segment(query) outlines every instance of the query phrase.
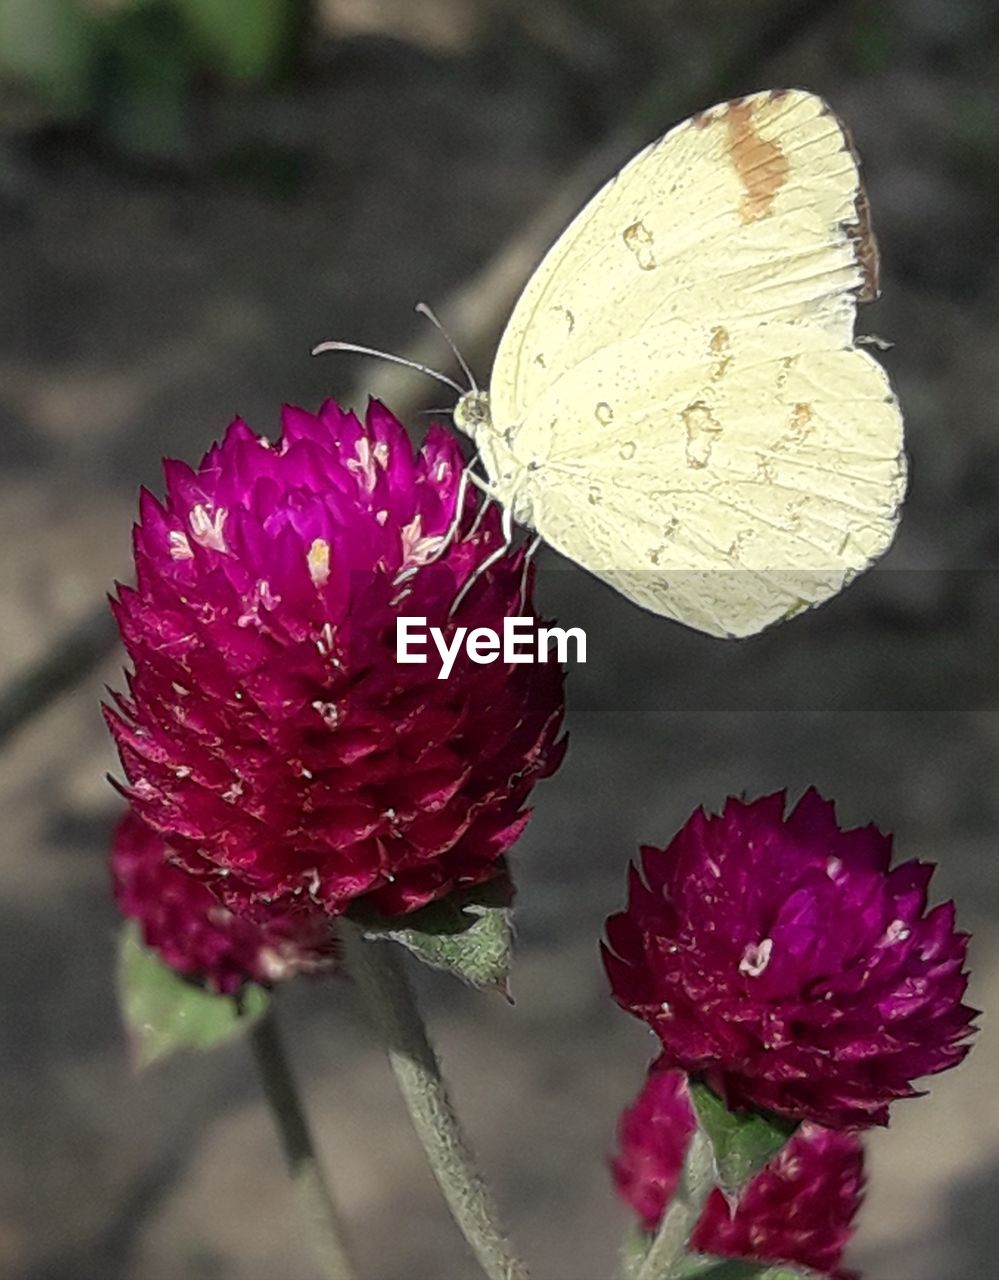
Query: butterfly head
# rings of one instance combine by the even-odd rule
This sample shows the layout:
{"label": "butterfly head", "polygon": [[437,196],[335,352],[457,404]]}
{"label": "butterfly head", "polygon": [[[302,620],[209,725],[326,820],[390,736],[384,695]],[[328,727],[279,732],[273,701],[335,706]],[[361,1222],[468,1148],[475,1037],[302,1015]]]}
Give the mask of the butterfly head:
{"label": "butterfly head", "polygon": [[482,431],[487,431],[492,427],[488,393],[476,389],[463,393],[454,407],[453,420],[456,427],[475,441]]}

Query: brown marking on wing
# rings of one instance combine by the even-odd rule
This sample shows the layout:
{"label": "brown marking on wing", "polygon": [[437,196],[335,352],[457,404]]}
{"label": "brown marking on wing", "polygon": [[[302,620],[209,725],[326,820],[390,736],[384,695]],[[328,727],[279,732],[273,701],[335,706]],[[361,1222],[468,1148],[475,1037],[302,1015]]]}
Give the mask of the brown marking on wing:
{"label": "brown marking on wing", "polygon": [[801,445],[812,430],[814,421],[814,410],[812,405],[806,402],[798,402],[793,405],[791,415],[786,430],[782,436],[773,442],[772,448],[774,452],[783,452],[794,449]]}
{"label": "brown marking on wing", "polygon": [[745,224],[764,218],[771,212],[776,196],[787,180],[790,170],[789,161],[777,144],[762,138],[753,126],[753,106],[750,100],[740,99],[728,104],[726,114],[729,154],[746,191],[740,209],[740,217]]}
{"label": "brown marking on wing", "polygon": [[721,425],[714,416],[709,406],[703,401],[697,401],[687,406],[680,412],[686,429],[686,442],[685,449],[687,465],[695,469],[704,469],[710,460],[713,443],[722,431]]}
{"label": "brown marking on wing", "polygon": [[847,234],[854,243],[857,261],[862,273],[863,279],[856,296],[859,302],[868,302],[876,300],[880,293],[879,279],[880,275],[880,252],[871,224],[869,204],[865,189],[860,184],[855,201],[856,222],[845,227]]}
{"label": "brown marking on wing", "polygon": [[653,251],[653,237],[643,221],[638,220],[626,228],[622,233],[622,237],[627,247],[634,255],[640,269],[647,271],[655,269],[657,264]]}
{"label": "brown marking on wing", "polygon": [[552,308],[556,312],[560,312],[564,315],[568,328],[568,334],[572,335],[575,325],[575,317],[573,313],[569,308],[559,305]]}
{"label": "brown marking on wing", "polygon": [[730,334],[723,326],[715,326],[711,331],[711,338],[709,344],[710,351],[717,359],[712,370],[711,379],[716,381],[725,375],[733,359],[729,353]]}
{"label": "brown marking on wing", "polygon": [[810,403],[800,402],[794,405],[792,413],[791,424],[792,431],[796,434],[799,439],[803,439],[810,429],[814,416],[813,408]]}
{"label": "brown marking on wing", "polygon": [[842,120],[825,104],[825,114],[829,114],[840,130],[845,148],[853,158],[857,174],[857,191],[854,203],[855,213],[854,222],[843,224],[844,231],[854,244],[856,259],[862,274],[862,281],[856,291],[857,300],[862,303],[876,300],[880,294],[880,254],[876,238],[872,228],[869,203],[863,181],[860,158],[849,130]]}

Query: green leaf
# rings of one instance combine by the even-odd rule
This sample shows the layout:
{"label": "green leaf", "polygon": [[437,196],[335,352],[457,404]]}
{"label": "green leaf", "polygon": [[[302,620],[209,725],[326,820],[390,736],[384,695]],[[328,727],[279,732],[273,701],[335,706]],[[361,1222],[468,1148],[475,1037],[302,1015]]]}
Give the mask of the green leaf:
{"label": "green leaf", "polygon": [[634,1280],[648,1252],[653,1237],[636,1222],[629,1227],[622,1239],[618,1256],[618,1274],[622,1280]]}
{"label": "green leaf", "polygon": [[[729,1265],[728,1261],[707,1255],[694,1253],[686,1256],[671,1275],[670,1280],[711,1280],[717,1280],[717,1267]],[[756,1266],[760,1264],[741,1264],[737,1265]]]}
{"label": "green leaf", "polygon": [[183,26],[171,10],[157,6],[132,8],[106,21],[104,35],[105,47],[97,101],[101,132],[117,151],[145,163],[183,163],[188,157],[195,139],[191,119],[190,90],[193,70]]}
{"label": "green leaf", "polygon": [[797,1128],[797,1123],[759,1111],[730,1111],[717,1095],[702,1081],[690,1080],[690,1094],[700,1122],[712,1144],[720,1188],[730,1198],[735,1197],[747,1181],[778,1153]]}
{"label": "green leaf", "polygon": [[239,998],[214,994],[184,979],[142,943],[137,926],[131,922],[122,929],[119,950],[118,981],[119,1002],[138,1066],[142,1068],[181,1049],[208,1049],[249,1029],[265,1013],[270,997],[266,990],[253,984],[245,988]]}
{"label": "green leaf", "polygon": [[236,80],[255,80],[269,75],[283,59],[299,19],[299,5],[296,0],[176,0],[177,8],[202,56],[224,74]]}
{"label": "green leaf", "polygon": [[98,43],[97,23],[73,0],[0,0],[0,77],[24,82],[43,95],[54,106],[73,111],[88,105]]}
{"label": "green leaf", "polygon": [[678,1272],[677,1280],[688,1275],[696,1275],[698,1280],[822,1280],[820,1274],[811,1270],[784,1264],[767,1264],[734,1259],[732,1260],[719,1260],[717,1264],[708,1269],[695,1272]]}
{"label": "green leaf", "polygon": [[[669,1271],[669,1280],[822,1280],[819,1273],[785,1264],[765,1263],[740,1259],[727,1259],[700,1253],[690,1253]],[[619,1274],[622,1280],[634,1280],[648,1251],[652,1236],[635,1227],[626,1237],[621,1249]]]}
{"label": "green leaf", "polygon": [[512,887],[505,876],[473,889],[453,894],[443,900],[404,917],[407,926],[399,928],[399,917],[388,920],[353,912],[352,916],[370,938],[386,938],[398,942],[429,966],[451,973],[478,989],[494,988],[507,995],[512,946]]}

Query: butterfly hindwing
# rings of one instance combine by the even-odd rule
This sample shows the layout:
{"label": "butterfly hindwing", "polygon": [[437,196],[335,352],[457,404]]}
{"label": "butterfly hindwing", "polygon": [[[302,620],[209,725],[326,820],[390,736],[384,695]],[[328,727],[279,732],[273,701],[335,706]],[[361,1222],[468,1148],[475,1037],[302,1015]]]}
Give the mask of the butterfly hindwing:
{"label": "butterfly hindwing", "polygon": [[717,635],[745,635],[831,596],[884,549],[891,538],[904,488],[904,468],[898,454],[898,410],[883,369],[865,352],[852,347],[774,355],[772,349],[794,351],[795,331],[776,324],[763,335],[752,329],[727,334],[724,348],[717,340],[717,328],[700,336],[699,348],[719,347],[711,361],[678,357],[643,360],[640,374],[622,375],[622,353],[614,346],[594,354],[538,401],[537,411],[552,425],[589,408],[588,429],[574,437],[551,428],[544,464],[523,480],[536,528],[549,543],[647,608]]}

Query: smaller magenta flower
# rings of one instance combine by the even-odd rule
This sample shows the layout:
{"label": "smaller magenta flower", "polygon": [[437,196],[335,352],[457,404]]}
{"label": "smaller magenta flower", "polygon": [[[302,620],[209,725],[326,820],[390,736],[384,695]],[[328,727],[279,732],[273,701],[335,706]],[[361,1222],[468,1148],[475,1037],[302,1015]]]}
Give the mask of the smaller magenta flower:
{"label": "smaller magenta flower", "polygon": [[[849,1280],[850,1273],[838,1269],[863,1197],[863,1149],[857,1136],[804,1123],[774,1159],[747,1184],[733,1210],[720,1190],[714,1189],[690,1241],[695,1251],[717,1256],[807,1266],[841,1280]],[[646,1232],[655,1232],[678,1185],[685,1153],[696,1124],[683,1072],[653,1068],[635,1103],[623,1113],[619,1127],[619,1152],[612,1165],[615,1185],[622,1199],[632,1207]]]}
{"label": "smaller magenta flower", "polygon": [[873,826],[847,831],[838,828],[833,805],[812,789],[785,818],[785,792],[748,802],[730,799],[719,817],[697,811],[665,850],[643,848],[640,872],[632,867],[627,910],[608,919],[604,960],[616,1001],[652,1027],[663,1044],[663,1064],[701,1075],[731,1107],[755,1107],[837,1128],[887,1124],[890,1102],[917,1094],[912,1081],[954,1066],[966,1055],[975,1011],[964,1004],[967,935],[956,931],[951,901],[927,911],[927,891],[933,866],[912,861],[890,869],[891,839]]}
{"label": "smaller magenta flower", "polygon": [[265,927],[236,917],[222,905],[205,884],[169,860],[164,839],[129,811],[118,824],[113,838],[111,860],[115,899],[122,914],[138,923],[145,943],[177,972],[220,994],[234,994],[249,982],[270,986],[301,973],[315,972],[333,964],[333,945],[329,928],[303,926],[302,920],[273,918]]}

